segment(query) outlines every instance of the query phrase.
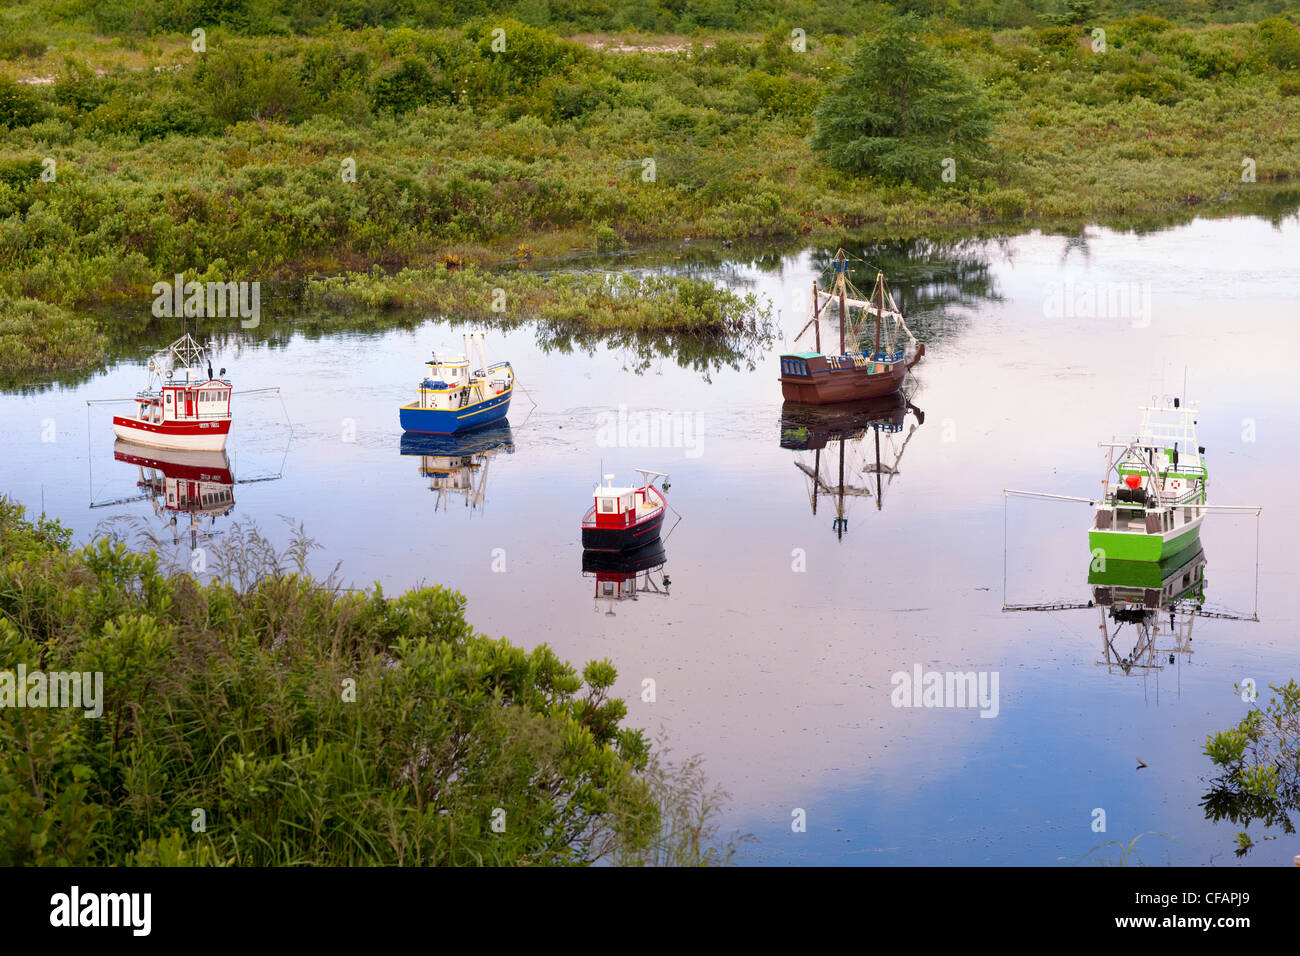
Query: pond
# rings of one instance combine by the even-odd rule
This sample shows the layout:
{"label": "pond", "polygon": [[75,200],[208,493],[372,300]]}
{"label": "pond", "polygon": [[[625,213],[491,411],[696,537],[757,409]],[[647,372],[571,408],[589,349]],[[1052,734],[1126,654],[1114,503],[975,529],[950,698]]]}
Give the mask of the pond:
{"label": "pond", "polygon": [[[686,248],[624,265],[705,275],[771,299],[773,337],[725,355],[682,356],[617,339],[566,342],[530,323],[487,333],[488,361],[511,360],[521,383],[505,426],[447,446],[402,442],[396,406],[410,400],[431,350],[459,347],[465,327],[431,319],[370,331],[229,336],[213,362],[227,367],[236,389],[282,389],[237,397],[229,474],[202,461],[206,516],[192,523],[141,490],[142,462],[115,457],[110,416],[122,407],[86,401],[131,396],[143,383],[145,353],[123,354],[104,372],[0,395],[0,489],[72,526],[80,543],[105,526],[150,531],[182,560],[250,522],[285,545],[293,522],[322,545],[313,565],[355,587],[441,584],[463,592],[475,628],[529,647],[545,642],[571,662],[610,658],[633,725],[664,738],[677,757],[700,753],[711,781],[731,793],[721,827],[753,834],[742,859],[765,864],[1066,864],[1113,861],[1140,834],[1133,859],[1156,864],[1290,864],[1295,841],[1269,839],[1236,861],[1231,823],[1209,823],[1200,804],[1213,768],[1202,752],[1207,735],[1234,725],[1247,710],[1237,685],[1300,678],[1294,550],[1300,515],[1286,477],[1300,465],[1296,303],[1300,296],[1300,219],[1293,216],[1206,218],[1146,234],[1090,227],[1081,233],[847,244],[857,286],[869,289],[880,265],[927,354],[910,377],[904,402],[810,422],[783,412],[776,360],[802,326],[810,287],[834,249],[757,250],[720,262]],[[1096,492],[1106,463],[1098,443],[1136,430],[1139,406],[1165,391],[1198,401],[1214,503],[1262,505],[1263,513],[1207,517],[1193,574],[1200,609],[1146,639],[1094,607],[1008,612],[1003,605],[1086,605],[1091,598],[1086,504],[1003,497],[1006,488],[1085,497]],[[637,467],[670,474],[663,552],[628,568],[584,566],[578,528],[603,473],[631,480]],[[896,706],[900,677],[934,672],[979,674],[982,706]]]}

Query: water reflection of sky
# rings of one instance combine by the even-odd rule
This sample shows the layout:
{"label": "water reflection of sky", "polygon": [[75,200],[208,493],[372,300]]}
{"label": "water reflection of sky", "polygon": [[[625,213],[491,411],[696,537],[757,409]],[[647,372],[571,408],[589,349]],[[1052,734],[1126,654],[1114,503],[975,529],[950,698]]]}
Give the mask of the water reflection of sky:
{"label": "water reflection of sky", "polygon": [[[398,589],[425,581],[461,589],[476,627],[530,646],[546,641],[572,662],[607,656],[617,664],[631,723],[665,733],[677,754],[703,753],[710,776],[733,794],[726,824],[759,836],[748,857],[763,862],[888,863],[1073,863],[1098,844],[1157,830],[1137,845],[1144,862],[1231,863],[1232,825],[1209,825],[1197,805],[1209,767],[1203,740],[1245,712],[1232,684],[1300,678],[1292,549],[1298,514],[1287,483],[1295,463],[1295,299],[1300,290],[1300,226],[1246,219],[1206,221],[1140,237],[1091,228],[1082,241],[1032,235],[963,248],[954,270],[979,252],[992,293],[942,314],[916,317],[938,329],[911,396],[925,414],[879,512],[870,498],[850,501],[845,539],[836,540],[826,501],[811,515],[808,478],[794,466],[813,455],[782,448],[775,350],[752,371],[720,370],[707,382],[665,357],[635,377],[618,351],[543,354],[530,327],[489,336],[490,358],[510,358],[536,408],[521,394],[510,414],[515,452],[489,459],[486,506],[438,511],[416,458],[400,455],[397,415],[431,347],[459,342],[460,331],[429,323],[413,331],[296,340],[285,350],[249,349],[229,363],[238,389],[280,384],[296,429],[281,481],[236,486],[234,520],[254,520],[284,541],[283,514],[303,523],[352,583]],[[1133,430],[1136,405],[1161,387],[1179,387],[1185,366],[1211,468],[1213,501],[1265,504],[1258,624],[1198,620],[1192,657],[1148,677],[1114,675],[1096,664],[1101,652],[1096,610],[1003,614],[1003,487],[1086,495],[1096,490],[1104,459],[1095,442]],[[92,511],[86,503],[131,494],[135,469],[113,461],[107,407],[91,408],[89,442],[85,398],[131,394],[140,372],[120,366],[78,388],[0,398],[4,488],[27,505],[58,515],[84,539],[108,513],[149,514],[146,503]],[[577,526],[601,470],[626,475],[640,465],[672,474],[671,503],[684,517],[666,544],[672,596],[625,602],[611,618],[596,607],[593,578],[582,576]],[[1009,601],[1086,600],[1086,507],[1013,501],[1005,517]],[[891,707],[890,674],[918,663],[932,670],[998,670],[1001,714]],[[1247,519],[1213,519],[1204,531],[1208,602],[1246,612],[1254,605],[1254,528]],[[1048,318],[1043,309],[1049,282],[1150,283],[1151,323],[1137,328],[1130,318]],[[619,407],[675,415],[699,435],[698,450],[600,447],[600,416]],[[285,440],[277,401],[251,397],[241,406],[233,454],[239,478],[278,472]],[[814,268],[808,253],[783,258],[777,272],[737,265],[735,274],[778,306],[786,335],[797,330]],[[1251,853],[1251,863],[1288,863],[1294,848],[1271,840]],[[850,449],[850,470],[874,458],[866,442]],[[808,832],[790,832],[792,809],[807,810]],[[1094,807],[1108,813],[1107,833],[1091,832]],[[645,677],[656,680],[657,701],[640,701]],[[54,419],[57,441],[40,441],[44,419]],[[506,572],[491,571],[496,548],[504,549]],[[943,286],[941,265],[926,272],[930,286]],[[828,481],[836,450],[831,445],[821,461]],[[808,570],[791,571],[799,548]],[[1258,440],[1241,440],[1250,418]]]}

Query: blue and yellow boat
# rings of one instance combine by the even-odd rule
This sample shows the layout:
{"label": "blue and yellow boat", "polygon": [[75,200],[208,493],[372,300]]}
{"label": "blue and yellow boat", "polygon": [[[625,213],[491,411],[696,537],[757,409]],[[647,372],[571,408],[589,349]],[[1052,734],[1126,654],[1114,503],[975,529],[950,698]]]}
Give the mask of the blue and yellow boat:
{"label": "blue and yellow boat", "polygon": [[[509,362],[487,365],[482,346],[483,333],[477,332],[465,336],[465,353],[459,356],[441,357],[435,353],[427,363],[429,372],[419,384],[417,400],[400,407],[400,423],[405,432],[432,434],[453,434],[478,428],[503,420],[507,415],[515,381],[513,370]],[[471,348],[476,350],[483,367],[471,371]]]}

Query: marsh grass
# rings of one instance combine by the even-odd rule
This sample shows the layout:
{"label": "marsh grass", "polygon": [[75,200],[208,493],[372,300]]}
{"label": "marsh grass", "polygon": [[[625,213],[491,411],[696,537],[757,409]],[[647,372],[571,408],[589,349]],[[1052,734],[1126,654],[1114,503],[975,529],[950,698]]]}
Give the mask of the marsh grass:
{"label": "marsh grass", "polygon": [[[998,110],[986,158],[957,157],[957,180],[894,184],[842,174],[823,164],[808,146],[812,111],[842,75],[854,42],[834,32],[811,36],[808,52],[795,55],[780,27],[766,35],[705,33],[677,52],[599,52],[523,23],[501,20],[519,42],[517,58],[494,59],[482,22],[262,36],[245,23],[213,28],[211,54],[197,59],[170,34],[148,39],[132,18],[90,25],[87,12],[57,5],[43,9],[60,49],[0,66],[0,73],[52,76],[51,84],[24,85],[1,152],[0,218],[0,292],[62,304],[142,298],[157,278],[270,279],[418,266],[508,260],[522,246],[553,256],[567,243],[591,250],[659,240],[826,236],[864,227],[884,230],[1156,211],[1248,193],[1257,185],[1300,176],[1300,127],[1291,92],[1300,27],[1280,16],[1259,24],[1181,25],[1149,17],[1103,19],[1109,50],[1093,54],[1083,25],[987,30],[930,20],[925,39],[973,78]],[[394,106],[393,71],[407,69],[412,56],[428,71]],[[557,311],[579,318],[603,306],[554,294]],[[54,184],[29,173],[46,156],[60,163]],[[631,322],[661,320],[632,306],[613,313]],[[1242,157],[1256,159],[1258,183],[1242,183]],[[862,12],[858,30],[877,27],[885,11]],[[357,182],[341,180],[342,159],[356,160]],[[394,300],[417,293],[392,287],[375,293]],[[643,178],[645,159],[655,160],[655,178]]]}
{"label": "marsh grass", "polygon": [[1093,848],[1076,862],[1081,863],[1100,851],[1113,847],[1118,850],[1118,858],[1113,858],[1108,855],[1104,858],[1098,858],[1092,861],[1102,866],[1126,866],[1143,865],[1136,854],[1136,847],[1139,840],[1145,836],[1158,836],[1166,840],[1172,839],[1164,834],[1153,831],[1149,831],[1137,835],[1126,844],[1117,840],[1108,841]]}

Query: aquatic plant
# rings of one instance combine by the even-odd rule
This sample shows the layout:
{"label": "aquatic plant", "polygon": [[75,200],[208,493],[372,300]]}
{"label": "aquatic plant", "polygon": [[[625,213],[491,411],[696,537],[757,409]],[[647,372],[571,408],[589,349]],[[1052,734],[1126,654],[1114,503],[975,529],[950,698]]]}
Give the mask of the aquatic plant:
{"label": "aquatic plant", "polygon": [[1274,695],[1264,706],[1253,706],[1236,726],[1208,737],[1204,752],[1221,771],[1201,801],[1207,819],[1217,822],[1226,819],[1244,828],[1236,837],[1236,857],[1245,856],[1256,844],[1247,831],[1253,821],[1290,835],[1296,832],[1294,816],[1300,812],[1300,684],[1292,680],[1283,685],[1269,685]]}

